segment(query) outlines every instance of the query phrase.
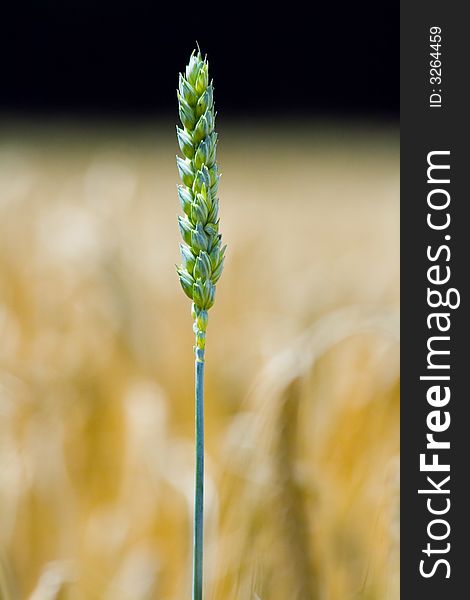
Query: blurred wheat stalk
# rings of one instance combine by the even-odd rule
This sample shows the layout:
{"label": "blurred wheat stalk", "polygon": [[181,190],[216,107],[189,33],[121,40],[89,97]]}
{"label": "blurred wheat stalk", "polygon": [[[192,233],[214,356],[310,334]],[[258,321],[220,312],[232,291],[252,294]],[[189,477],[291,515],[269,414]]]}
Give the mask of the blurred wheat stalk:
{"label": "blurred wheat stalk", "polygon": [[[0,591],[1,600],[178,600],[189,595],[193,482],[191,359],[192,334],[183,318],[186,304],[170,265],[176,262],[174,207],[168,200],[174,193],[173,130],[147,125],[110,130],[19,127],[3,132],[0,153]],[[398,599],[398,162],[398,139],[394,132],[314,127],[315,135],[293,128],[282,131],[283,147],[273,143],[280,131],[246,129],[226,127],[220,161],[224,170],[224,230],[232,250],[212,325],[225,336],[214,336],[205,386],[213,401],[207,407],[205,575],[208,599]]]}

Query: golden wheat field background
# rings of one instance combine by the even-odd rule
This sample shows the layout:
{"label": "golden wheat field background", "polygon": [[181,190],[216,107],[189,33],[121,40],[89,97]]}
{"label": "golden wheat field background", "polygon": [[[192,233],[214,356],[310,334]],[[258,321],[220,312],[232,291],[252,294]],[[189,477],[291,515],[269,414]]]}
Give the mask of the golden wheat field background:
{"label": "golden wheat field background", "polygon": [[[0,593],[2,600],[179,600],[190,597],[193,472],[193,340],[189,301],[181,291],[174,266],[178,260],[176,143],[172,121],[106,124],[53,122],[14,122],[1,126],[0,167]],[[398,600],[398,418],[399,414],[398,287],[398,131],[390,126],[340,123],[274,124],[237,121],[220,128],[221,230],[228,247],[226,265],[209,318],[206,383],[206,506],[205,587],[207,600]]]}

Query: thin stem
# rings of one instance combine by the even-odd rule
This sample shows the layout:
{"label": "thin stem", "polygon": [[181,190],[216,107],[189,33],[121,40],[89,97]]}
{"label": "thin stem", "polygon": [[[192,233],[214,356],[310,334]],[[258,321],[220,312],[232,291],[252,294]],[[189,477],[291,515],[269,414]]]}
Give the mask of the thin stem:
{"label": "thin stem", "polygon": [[195,493],[194,516],[193,559],[193,600],[202,600],[203,564],[203,508],[204,486],[204,350],[196,347],[195,376],[195,451],[196,455],[195,460]]}

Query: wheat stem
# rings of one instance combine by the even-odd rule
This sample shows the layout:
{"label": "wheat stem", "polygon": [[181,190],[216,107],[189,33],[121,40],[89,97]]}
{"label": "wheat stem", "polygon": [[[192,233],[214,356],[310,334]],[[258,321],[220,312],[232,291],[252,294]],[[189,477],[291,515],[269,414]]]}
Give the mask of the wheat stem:
{"label": "wheat stem", "polygon": [[204,350],[196,350],[195,371],[195,465],[195,490],[194,513],[193,561],[193,600],[200,600],[202,596],[203,564],[203,515],[204,493]]}

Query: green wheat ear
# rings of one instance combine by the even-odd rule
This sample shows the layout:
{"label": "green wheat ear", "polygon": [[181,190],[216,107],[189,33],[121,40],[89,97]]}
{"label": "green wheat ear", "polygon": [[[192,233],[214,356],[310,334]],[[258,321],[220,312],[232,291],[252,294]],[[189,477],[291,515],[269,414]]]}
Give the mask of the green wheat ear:
{"label": "green wheat ear", "polygon": [[192,309],[196,339],[196,357],[203,362],[208,313],[215,301],[215,286],[223,270],[225,248],[221,244],[221,236],[218,231],[219,221],[218,217],[219,201],[217,196],[219,176],[216,160],[217,134],[214,130],[215,118],[213,95],[213,84],[209,82],[208,63],[206,58],[202,58],[200,51],[193,51],[184,74],[180,74],[178,92],[179,112],[182,128],[177,127],[177,139],[184,158],[177,156],[177,165],[182,184],[178,186],[178,196],[185,216],[178,216],[179,226],[183,241],[180,245],[183,264],[177,269],[182,288],[188,297],[193,300]]}
{"label": "green wheat ear", "polygon": [[193,553],[193,600],[202,600],[203,560],[203,518],[204,472],[204,360],[208,310],[214,305],[216,284],[223,270],[225,248],[221,244],[221,236],[218,231],[218,212],[219,202],[217,196],[219,177],[216,158],[217,135],[214,130],[215,119],[212,82],[209,84],[208,63],[199,50],[192,53],[184,75],[180,74],[178,92],[179,112],[182,128],[177,127],[178,142],[184,158],[177,156],[177,166],[182,182],[178,187],[178,194],[184,215],[178,217],[180,231],[183,239],[180,247],[183,263],[177,269],[181,285],[186,294],[192,301],[193,329],[196,335],[195,352],[195,447],[196,454],[195,469],[195,499]]}

